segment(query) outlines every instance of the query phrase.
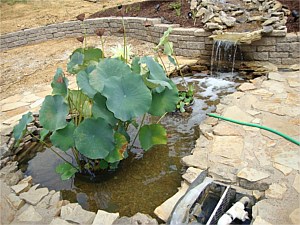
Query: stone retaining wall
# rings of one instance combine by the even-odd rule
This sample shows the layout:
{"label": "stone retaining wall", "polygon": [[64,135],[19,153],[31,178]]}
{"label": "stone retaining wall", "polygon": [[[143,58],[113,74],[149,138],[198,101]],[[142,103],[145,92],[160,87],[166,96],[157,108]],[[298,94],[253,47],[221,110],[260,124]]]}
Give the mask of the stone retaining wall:
{"label": "stone retaining wall", "polygon": [[[174,29],[170,36],[170,40],[174,43],[174,48],[176,55],[192,57],[200,57],[203,59],[210,59],[213,42],[209,37],[212,33],[198,28],[182,28],[177,24],[161,24],[161,19],[155,18],[150,19],[135,17],[124,17],[124,20],[127,36],[154,43],[158,43],[159,39],[171,25]],[[123,34],[119,32],[122,27],[122,19],[118,17],[103,18],[89,19],[84,21],[84,25],[81,21],[72,21],[44,26],[42,27],[27,29],[20,31],[2,35],[0,37],[0,51],[4,51],[13,48],[29,44],[33,44],[49,40],[70,37],[77,37],[83,35],[85,28],[88,35],[93,35],[96,28],[106,28],[106,35],[111,35],[122,36]],[[245,60],[266,61],[279,65],[288,65],[300,63],[300,33],[290,33],[286,34],[286,30],[274,32],[268,36],[264,36],[261,40],[255,42],[250,45],[242,45],[241,48]],[[152,25],[150,26],[145,26],[146,21]]]}

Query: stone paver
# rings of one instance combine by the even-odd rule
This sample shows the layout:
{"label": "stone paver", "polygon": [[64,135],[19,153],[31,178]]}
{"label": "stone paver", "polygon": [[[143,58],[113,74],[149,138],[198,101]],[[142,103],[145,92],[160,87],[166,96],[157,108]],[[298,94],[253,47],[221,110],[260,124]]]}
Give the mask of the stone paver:
{"label": "stone paver", "polygon": [[[217,181],[223,181],[252,190],[255,198],[259,200],[253,208],[254,224],[299,224],[300,217],[299,210],[300,197],[299,193],[300,149],[297,145],[279,136],[262,129],[239,125],[220,120],[212,122],[210,117],[200,124],[200,137],[191,155],[182,158],[182,163],[190,168],[196,167],[202,169],[208,169],[209,174]],[[223,98],[217,108],[217,113],[229,118],[246,122],[250,122],[269,127],[288,135],[299,141],[300,137],[300,71],[294,72],[271,72],[267,79],[257,78],[246,84],[242,84],[239,88],[239,92],[234,93]],[[187,173],[184,177],[191,173],[188,168]]]}

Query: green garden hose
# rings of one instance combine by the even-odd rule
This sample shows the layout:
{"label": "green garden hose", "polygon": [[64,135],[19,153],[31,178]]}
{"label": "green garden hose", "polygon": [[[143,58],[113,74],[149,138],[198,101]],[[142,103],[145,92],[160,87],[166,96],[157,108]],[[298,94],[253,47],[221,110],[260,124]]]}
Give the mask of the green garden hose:
{"label": "green garden hose", "polygon": [[243,122],[235,120],[228,118],[223,117],[212,113],[209,113],[208,116],[220,119],[234,123],[247,126],[254,127],[258,128],[263,129],[276,134],[282,137],[295,144],[300,146],[300,142],[294,139],[287,135],[277,131],[271,128],[263,126],[256,124]]}

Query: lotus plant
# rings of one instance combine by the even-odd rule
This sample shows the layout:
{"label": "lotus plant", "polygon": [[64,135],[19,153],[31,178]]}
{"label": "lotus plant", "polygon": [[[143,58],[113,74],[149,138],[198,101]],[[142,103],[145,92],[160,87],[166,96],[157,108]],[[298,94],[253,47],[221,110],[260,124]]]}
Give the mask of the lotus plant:
{"label": "lotus plant", "polygon": [[[69,81],[62,69],[58,68],[51,84],[53,94],[46,96],[39,112],[39,121],[43,128],[39,140],[44,143],[43,138],[49,133],[51,144],[61,150],[51,149],[65,161],[57,166],[56,170],[63,180],[70,179],[76,173],[96,174],[108,170],[117,168],[118,164],[127,157],[130,149],[134,144],[135,140],[139,138],[141,148],[148,152],[154,145],[167,144],[167,133],[163,126],[158,123],[150,124],[143,124],[147,115],[162,117],[167,113],[174,111],[179,100],[178,90],[175,84],[168,78],[164,69],[155,59],[149,56],[135,57],[129,62],[126,57],[110,58],[105,58],[101,49],[85,46],[72,52],[67,65],[67,72],[76,76],[78,89],[72,89],[68,86]],[[27,131],[26,127],[32,120],[32,113],[25,114],[13,131],[17,145]],[[72,153],[76,163],[68,160],[62,155]],[[137,129],[135,138],[128,131],[130,126]]]}

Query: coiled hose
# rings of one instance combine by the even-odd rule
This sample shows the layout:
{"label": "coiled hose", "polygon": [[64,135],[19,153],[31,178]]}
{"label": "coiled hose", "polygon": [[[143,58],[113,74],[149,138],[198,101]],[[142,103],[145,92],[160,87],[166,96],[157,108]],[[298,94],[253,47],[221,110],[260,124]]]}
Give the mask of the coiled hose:
{"label": "coiled hose", "polygon": [[287,135],[280,132],[271,128],[263,126],[256,124],[250,123],[239,121],[224,117],[217,115],[218,114],[209,113],[208,116],[220,119],[234,123],[247,126],[254,127],[258,128],[263,129],[276,134],[280,136],[297,145],[300,146],[300,142]]}

